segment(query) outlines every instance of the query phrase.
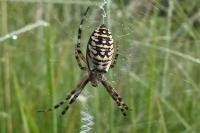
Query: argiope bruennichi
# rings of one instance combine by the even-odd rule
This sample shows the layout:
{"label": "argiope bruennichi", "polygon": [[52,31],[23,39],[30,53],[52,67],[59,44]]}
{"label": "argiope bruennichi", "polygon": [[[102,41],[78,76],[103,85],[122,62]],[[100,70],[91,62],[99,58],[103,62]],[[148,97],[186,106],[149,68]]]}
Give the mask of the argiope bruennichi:
{"label": "argiope bruennichi", "polygon": [[63,111],[61,113],[63,116],[68,109],[70,104],[74,103],[74,102],[83,90],[87,83],[90,81],[93,87],[97,87],[99,82],[105,87],[107,91],[111,96],[113,100],[114,100],[125,117],[126,115],[126,111],[128,110],[128,106],[124,103],[122,99],[116,91],[107,80],[104,75],[107,71],[108,73],[109,68],[113,68],[116,63],[116,61],[118,57],[118,46],[116,49],[116,53],[114,54],[113,38],[112,37],[111,33],[108,29],[104,24],[100,25],[91,35],[88,42],[86,54],[86,59],[82,52],[80,46],[82,29],[82,25],[85,18],[89,9],[89,6],[85,12],[80,24],[78,31],[78,39],[77,44],[75,50],[75,57],[79,66],[81,70],[87,71],[87,73],[82,79],[77,86],[76,89],[72,90],[68,96],[67,95],[66,99],[60,102],[52,108],[40,111],[41,112],[47,112],[57,108],[66,103],[67,104]]}

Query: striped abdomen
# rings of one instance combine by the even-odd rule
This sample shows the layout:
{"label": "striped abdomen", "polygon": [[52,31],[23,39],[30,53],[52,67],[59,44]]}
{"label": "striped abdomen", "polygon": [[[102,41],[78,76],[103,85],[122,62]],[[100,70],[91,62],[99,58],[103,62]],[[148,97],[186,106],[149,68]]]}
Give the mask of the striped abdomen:
{"label": "striped abdomen", "polygon": [[106,72],[108,71],[110,66],[112,62],[113,53],[114,53],[113,41],[111,33],[106,27],[105,25],[102,25],[94,31],[90,37],[87,47],[87,51],[86,56],[89,70],[93,71],[94,70],[98,71],[99,72]]}

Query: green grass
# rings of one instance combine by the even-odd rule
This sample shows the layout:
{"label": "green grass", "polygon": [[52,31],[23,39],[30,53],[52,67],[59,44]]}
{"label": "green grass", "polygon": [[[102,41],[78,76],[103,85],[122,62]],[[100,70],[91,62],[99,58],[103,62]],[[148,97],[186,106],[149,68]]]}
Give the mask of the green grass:
{"label": "green grass", "polygon": [[[105,22],[110,27],[115,41],[119,46],[119,53],[120,55],[115,68],[110,70],[106,75],[110,81],[131,109],[127,117],[123,117],[121,113],[105,90],[101,84],[95,89],[89,83],[81,96],[82,100],[77,100],[70,108],[66,114],[61,119],[59,116],[62,109],[59,109],[53,112],[41,113],[36,111],[50,107],[64,98],[77,85],[83,74],[79,69],[74,56],[74,50],[77,39],[77,31],[81,19],[81,15],[89,4],[92,7],[88,14],[83,27],[82,46],[84,53],[90,33],[103,22],[101,16],[102,11],[96,5],[100,6],[101,2],[96,0],[91,1],[69,0],[65,1],[47,0],[43,3],[32,0],[25,1],[17,0],[1,0],[0,3],[0,133],[61,133],[79,133],[87,125],[92,129],[86,133],[179,133],[198,133],[200,120],[200,107],[199,103],[200,97],[200,73],[200,32],[199,8],[200,2],[197,0],[172,0],[168,3],[163,0],[157,0],[152,3],[148,2],[138,4],[131,0],[123,1],[124,0],[112,1],[108,0],[109,5],[105,6],[107,14]],[[84,112],[90,116],[84,122],[82,112]],[[13,34],[17,34],[17,39],[12,38]],[[37,20],[42,20],[48,23],[40,22]],[[12,36],[6,36],[7,33]],[[25,26],[32,26],[28,28]]]}

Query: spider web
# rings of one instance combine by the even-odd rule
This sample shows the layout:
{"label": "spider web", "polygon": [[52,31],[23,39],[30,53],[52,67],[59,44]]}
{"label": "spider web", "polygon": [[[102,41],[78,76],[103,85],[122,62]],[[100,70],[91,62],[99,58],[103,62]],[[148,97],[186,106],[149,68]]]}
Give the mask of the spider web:
{"label": "spider web", "polygon": [[[192,15],[189,21],[180,23],[180,27],[170,33],[172,35],[167,35],[161,31],[159,35],[153,35],[148,31],[152,30],[147,22],[153,7],[166,13],[169,7],[158,2],[141,4],[139,1],[128,1],[121,9],[116,2],[103,0],[101,2],[97,1],[64,1],[52,2],[52,4],[62,3],[66,6],[62,9],[62,5],[56,5],[51,16],[44,15],[46,11],[43,4],[31,0],[27,1],[13,0],[9,0],[11,6],[19,4],[21,2],[29,2],[36,6],[36,9],[30,9],[33,16],[30,17],[28,23],[21,24],[19,21],[17,26],[11,27],[8,33],[0,36],[0,47],[4,47],[4,45],[9,45],[11,53],[17,52],[17,54],[11,54],[11,57],[16,59],[23,58],[17,65],[23,64],[27,70],[23,70],[19,67],[15,67],[19,75],[20,83],[25,89],[23,90],[25,94],[29,93],[29,88],[36,92],[30,95],[36,96],[39,91],[43,97],[48,91],[40,91],[45,88],[44,81],[46,73],[45,59],[40,58],[45,56],[45,47],[41,45],[44,44],[44,28],[52,27],[52,32],[56,31],[52,48],[54,55],[49,60],[53,65],[60,69],[55,70],[58,75],[54,75],[56,78],[57,89],[55,89],[57,94],[55,100],[65,96],[62,92],[68,92],[79,79],[80,71],[77,72],[78,67],[72,69],[76,64],[74,57],[74,46],[76,43],[77,28],[81,17],[80,13],[84,11],[87,6],[91,5],[98,8],[93,8],[88,14],[84,23],[82,39],[82,50],[85,50],[89,35],[96,27],[102,23],[106,23],[112,32],[114,40],[119,46],[119,53],[120,55],[115,68],[109,72],[108,76],[114,87],[115,85],[122,95],[127,96],[125,101],[129,101],[132,97],[136,97],[141,100],[134,99],[133,109],[136,105],[138,110],[144,110],[145,106],[140,106],[147,102],[142,97],[148,89],[149,80],[147,75],[149,68],[149,51],[155,50],[154,57],[157,62],[162,62],[161,64],[157,63],[158,66],[156,71],[161,75],[165,73],[164,66],[161,65],[167,56],[167,73],[164,78],[162,76],[161,83],[156,83],[155,88],[166,88],[163,90],[157,89],[154,93],[156,101],[167,109],[160,109],[164,116],[168,116],[172,112],[181,124],[190,131],[191,126],[175,105],[166,99],[172,95],[175,84],[166,84],[176,79],[176,75],[182,72],[181,84],[186,85],[185,90],[182,89],[184,96],[195,96],[195,92],[199,93],[199,84],[192,78],[189,68],[185,68],[186,63],[195,66],[200,64],[199,54],[192,53],[189,47],[187,51],[183,51],[185,42],[176,38],[183,33],[188,34],[185,25],[189,27],[197,20],[197,14]],[[85,89],[83,94],[79,98],[81,105],[81,133],[89,132],[95,123],[94,114],[88,107],[88,101],[95,99],[89,89]],[[148,121],[144,121],[145,110],[137,115],[133,124],[139,129],[145,127],[150,124],[155,125],[166,121],[155,117]],[[187,43],[197,46],[199,40],[188,40]],[[136,91],[135,87],[142,88],[130,96],[124,91]],[[130,88],[126,87],[122,89],[125,85],[127,80],[127,84],[134,82],[135,86],[131,84]],[[31,73],[30,80],[26,81],[27,75],[27,71]],[[152,45],[152,38],[156,36],[156,45]],[[32,41],[30,43],[24,38],[28,38]],[[20,44],[22,40],[27,44]],[[66,7],[71,7],[71,10],[67,10]],[[37,70],[32,67],[36,64]],[[68,81],[70,76],[73,81]],[[170,45],[164,45],[167,41]],[[2,56],[2,62],[6,61]],[[13,17],[15,23],[17,19]],[[68,73],[71,68],[72,73]],[[65,13],[70,12],[66,15],[61,13]],[[182,35],[183,38],[188,35]],[[51,1],[43,1],[48,3]],[[24,7],[28,6],[24,3]],[[38,58],[31,58],[34,56]],[[70,15],[72,16],[66,19]],[[48,104],[44,102],[43,104]]]}

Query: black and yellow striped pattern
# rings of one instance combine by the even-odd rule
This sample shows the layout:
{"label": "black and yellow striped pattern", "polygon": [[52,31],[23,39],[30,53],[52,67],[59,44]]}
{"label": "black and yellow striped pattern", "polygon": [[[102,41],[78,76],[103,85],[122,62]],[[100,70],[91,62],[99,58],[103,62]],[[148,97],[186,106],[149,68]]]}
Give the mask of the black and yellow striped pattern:
{"label": "black and yellow striped pattern", "polygon": [[[117,58],[118,58],[118,47],[116,44],[116,51],[114,56],[113,57],[114,52],[113,41],[111,33],[106,27],[104,24],[102,25],[94,31],[90,37],[87,47],[86,57],[86,59],[81,50],[81,40],[82,26],[84,19],[86,16],[89,9],[89,6],[85,12],[80,24],[78,31],[78,39],[75,50],[75,56],[78,64],[81,70],[87,70],[88,74],[84,76],[75,89],[70,92],[65,99],[61,101],[57,104],[51,108],[43,110],[39,110],[39,112],[48,112],[58,108],[63,105],[66,104],[63,111],[62,110],[61,115],[64,115],[69,108],[71,104],[73,104],[78,97],[81,93],[88,82],[91,82],[92,86],[96,87],[100,82],[104,87],[105,87],[107,91],[116,103],[119,108],[124,116],[126,116],[127,111],[129,110],[128,106],[124,103],[122,99],[115,89],[113,88],[104,75],[104,73],[115,66]],[[86,68],[85,63],[87,63],[87,67]]]}
{"label": "black and yellow striped pattern", "polygon": [[94,31],[90,37],[87,47],[87,51],[86,56],[88,67],[90,71],[104,72],[104,73],[108,71],[112,62],[113,54],[114,52],[113,41],[111,33],[106,27],[104,24],[102,25]]}

